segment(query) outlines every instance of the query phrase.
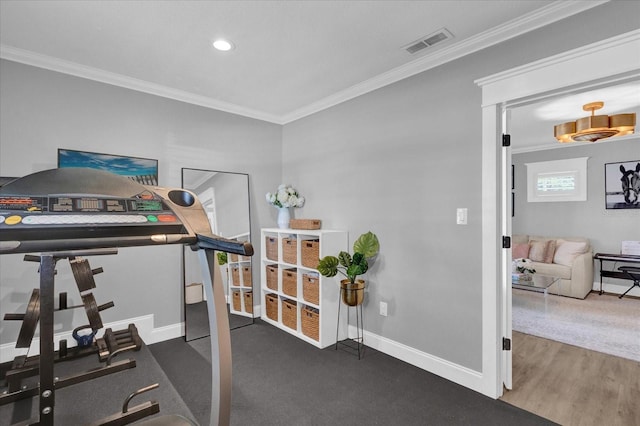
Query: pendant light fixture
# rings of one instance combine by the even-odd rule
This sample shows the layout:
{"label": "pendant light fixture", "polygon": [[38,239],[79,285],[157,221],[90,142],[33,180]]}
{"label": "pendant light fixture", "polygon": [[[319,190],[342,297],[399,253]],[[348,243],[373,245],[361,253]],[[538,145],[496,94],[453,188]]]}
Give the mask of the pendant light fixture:
{"label": "pendant light fixture", "polygon": [[591,115],[577,120],[561,124],[554,126],[554,135],[560,143],[565,143],[577,141],[586,142],[594,142],[600,139],[630,134],[634,132],[636,117],[636,113],[626,113],[608,116],[609,115],[595,115],[595,111],[600,109],[604,106],[604,102],[599,101],[586,104],[582,107],[584,111],[591,111]]}

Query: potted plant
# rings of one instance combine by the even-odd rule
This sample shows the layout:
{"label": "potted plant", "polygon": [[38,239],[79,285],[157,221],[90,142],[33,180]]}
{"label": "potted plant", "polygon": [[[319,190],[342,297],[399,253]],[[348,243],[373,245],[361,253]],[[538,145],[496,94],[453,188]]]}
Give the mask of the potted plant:
{"label": "potted plant", "polygon": [[342,250],[337,256],[326,256],[320,260],[317,269],[323,276],[330,277],[336,276],[339,273],[347,278],[340,281],[343,302],[349,306],[356,306],[362,303],[364,296],[365,281],[356,277],[367,272],[369,268],[369,259],[376,255],[379,251],[379,242],[377,236],[373,233],[369,231],[358,238],[353,245],[353,255]]}
{"label": "potted plant", "polygon": [[527,281],[532,280],[531,275],[536,272],[530,259],[522,258],[517,259],[513,259],[512,268],[512,280],[516,280]]}

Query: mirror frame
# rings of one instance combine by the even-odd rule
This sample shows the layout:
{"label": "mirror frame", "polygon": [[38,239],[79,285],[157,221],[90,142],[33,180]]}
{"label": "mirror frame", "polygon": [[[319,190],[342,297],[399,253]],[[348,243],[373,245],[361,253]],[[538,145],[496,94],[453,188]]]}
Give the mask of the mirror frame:
{"label": "mirror frame", "polygon": [[[249,174],[245,173],[223,171],[217,170],[183,167],[181,170],[181,188],[187,189],[193,192],[193,188],[185,188],[185,171],[200,172],[216,174],[223,173],[231,175],[238,175],[246,177],[247,193],[247,197],[248,241],[252,242],[251,220],[250,183]],[[227,297],[227,305],[229,310],[231,330],[254,324],[256,315],[256,307],[255,298],[253,301],[253,311],[250,315],[236,315],[231,313],[230,308],[233,302],[231,298],[231,289],[228,278],[225,280],[221,279],[220,281],[225,287],[225,294]],[[187,288],[186,251],[190,249],[185,246],[181,253],[182,281],[183,303],[184,335],[185,341],[191,341],[210,336],[208,334],[199,335],[189,338],[188,331],[186,286]],[[253,260],[249,258],[251,273],[252,271],[252,284],[250,289],[255,295],[255,280],[253,277]],[[216,278],[222,278],[222,268],[217,268],[216,274]],[[239,321],[235,318],[246,318],[247,322]],[[229,236],[221,235],[225,237]]]}

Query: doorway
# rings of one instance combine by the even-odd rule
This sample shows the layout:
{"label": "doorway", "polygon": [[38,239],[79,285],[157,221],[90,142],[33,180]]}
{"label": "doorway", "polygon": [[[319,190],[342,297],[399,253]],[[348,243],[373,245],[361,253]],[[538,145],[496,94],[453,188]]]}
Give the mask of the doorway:
{"label": "doorway", "polygon": [[[508,179],[505,165],[506,155],[502,146],[503,110],[542,99],[613,82],[640,77],[640,58],[625,56],[625,52],[640,50],[640,31],[633,31],[616,37],[542,60],[476,81],[482,87],[483,99],[483,109],[482,159],[483,165],[482,192],[483,288],[483,380],[485,393],[496,398],[502,396],[505,387],[509,390],[512,386],[511,354],[508,342],[512,340],[511,327],[511,299],[507,296],[511,290],[511,250],[502,237],[511,237],[502,233],[509,219],[503,206],[511,200],[505,200]],[[619,62],[606,61],[612,56],[621,58]]]}

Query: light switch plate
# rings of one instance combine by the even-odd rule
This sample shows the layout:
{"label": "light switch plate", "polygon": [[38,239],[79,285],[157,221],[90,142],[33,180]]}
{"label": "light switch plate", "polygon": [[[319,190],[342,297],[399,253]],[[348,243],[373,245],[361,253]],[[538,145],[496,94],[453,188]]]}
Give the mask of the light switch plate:
{"label": "light switch plate", "polygon": [[457,224],[462,225],[466,225],[467,223],[467,208],[457,208],[457,212],[456,216]]}

